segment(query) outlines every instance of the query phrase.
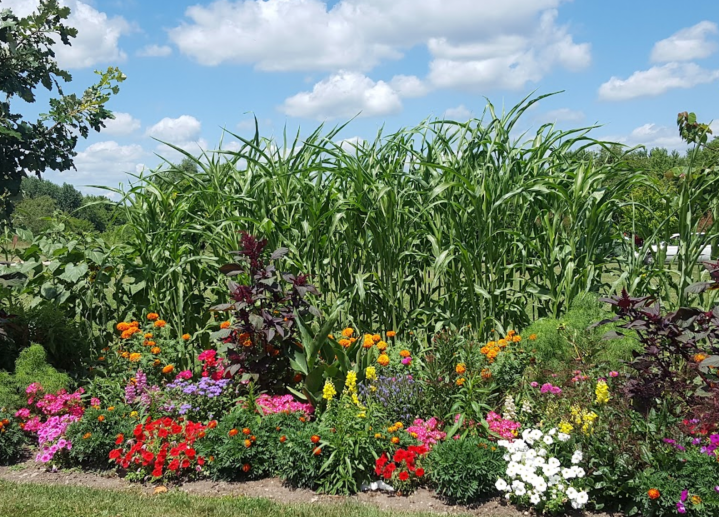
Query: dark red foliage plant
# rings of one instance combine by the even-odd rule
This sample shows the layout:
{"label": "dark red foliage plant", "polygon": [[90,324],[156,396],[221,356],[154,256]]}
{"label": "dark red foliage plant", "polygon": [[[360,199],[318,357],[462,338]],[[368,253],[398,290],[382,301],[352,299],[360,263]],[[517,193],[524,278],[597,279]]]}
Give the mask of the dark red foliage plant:
{"label": "dark red foliage plant", "polygon": [[213,311],[228,312],[232,314],[233,325],[217,333],[216,337],[223,341],[228,365],[226,375],[240,376],[247,382],[252,379],[262,391],[279,392],[292,381],[293,373],[288,362],[298,344],[296,319],[299,315],[304,321],[311,315],[319,316],[319,311],[308,302],[307,295],[319,295],[316,287],[310,284],[306,275],[279,271],[275,264],[286,257],[288,250],[281,247],[269,255],[266,250],[268,241],[243,232],[241,236],[241,250],[232,253],[237,256],[237,262],[220,267],[221,272],[229,277],[230,302],[213,307]]}
{"label": "dark red foliage plant", "polygon": [[[674,397],[693,407],[710,405],[715,407],[719,399],[719,380],[717,369],[719,365],[719,305],[709,312],[698,308],[683,308],[670,312],[662,311],[660,304],[651,297],[632,297],[624,290],[621,295],[601,300],[615,307],[616,317],[599,322],[595,326],[618,321],[624,322],[618,328],[634,332],[642,345],[642,349],[634,354],[634,359],[628,364],[635,372],[624,386],[627,397],[632,398],[638,410],[649,410],[661,397]],[[623,336],[622,332],[611,331],[605,338]],[[716,264],[707,264],[710,270],[719,271]],[[702,288],[714,288],[710,282]]]}

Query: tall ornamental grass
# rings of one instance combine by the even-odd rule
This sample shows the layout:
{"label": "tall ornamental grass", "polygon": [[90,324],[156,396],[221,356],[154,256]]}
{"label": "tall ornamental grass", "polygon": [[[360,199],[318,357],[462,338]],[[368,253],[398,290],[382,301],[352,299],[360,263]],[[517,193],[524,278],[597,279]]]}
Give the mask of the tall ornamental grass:
{"label": "tall ornamental grass", "polygon": [[602,275],[623,266],[612,252],[620,238],[615,224],[634,187],[646,180],[619,160],[611,164],[598,164],[577,151],[606,144],[589,137],[590,128],[564,131],[545,124],[531,134],[518,132],[520,118],[540,98],[526,99],[502,115],[489,103],[481,118],[467,121],[429,120],[411,128],[353,145],[336,142],[342,127],[327,131],[321,127],[304,139],[284,137],[280,143],[260,137],[258,129],[250,140],[232,134],[241,144],[238,150],[206,153],[197,158],[183,152],[198,165],[198,174],[169,165],[174,181],[167,183],[167,168],[143,177],[123,195],[127,219],[134,236],[137,268],[143,268],[145,294],[151,305],[191,320],[206,318],[209,299],[225,295],[218,268],[237,246],[239,230],[268,237],[271,247],[287,246],[296,269],[310,274],[328,306],[342,297],[346,319],[365,328],[434,330],[449,325],[472,325],[477,331],[522,327],[537,316],[559,316],[577,295],[607,287]]}

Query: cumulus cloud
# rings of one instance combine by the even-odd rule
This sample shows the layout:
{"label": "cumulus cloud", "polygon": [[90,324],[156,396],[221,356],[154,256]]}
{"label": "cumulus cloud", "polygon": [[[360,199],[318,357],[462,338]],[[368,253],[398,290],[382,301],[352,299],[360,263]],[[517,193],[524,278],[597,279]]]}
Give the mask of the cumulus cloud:
{"label": "cumulus cloud", "polygon": [[161,120],[146,130],[146,135],[157,139],[171,143],[179,142],[196,141],[199,137],[201,130],[201,122],[193,116],[187,115],[183,115],[176,118],[165,117]]}
{"label": "cumulus cloud", "polygon": [[137,51],[137,55],[141,57],[166,57],[172,54],[172,48],[168,46],[164,45],[160,46],[161,45],[152,44],[144,47]]}
{"label": "cumulus cloud", "polygon": [[537,117],[542,121],[551,123],[558,122],[579,122],[584,121],[585,115],[582,111],[569,109],[570,108],[561,108],[559,109],[549,111]]}
{"label": "cumulus cloud", "polygon": [[357,72],[339,72],[315,84],[311,92],[301,92],[285,100],[280,110],[289,116],[322,120],[328,120],[336,118],[349,118],[358,114],[362,117],[380,116],[399,112],[402,108],[400,94],[384,81],[375,81]]}
{"label": "cumulus cloud", "polygon": [[471,111],[466,108],[463,104],[456,107],[447,109],[443,114],[442,118],[449,120],[461,121],[465,121],[469,119],[471,115]]}
{"label": "cumulus cloud", "polygon": [[665,62],[688,61],[705,58],[717,51],[717,43],[708,39],[711,35],[716,35],[719,31],[717,24],[709,21],[703,21],[693,26],[680,30],[671,36],[656,43],[653,48],[651,55],[652,62]]}
{"label": "cumulus cloud", "polygon": [[[185,10],[187,21],[168,33],[181,52],[202,64],[211,66],[226,63],[250,64],[261,70],[338,71],[368,72],[382,62],[401,58],[407,50],[419,45],[427,46],[434,60],[430,75],[435,86],[481,90],[491,86],[519,88],[528,81],[537,81],[555,65],[574,70],[586,67],[590,60],[589,44],[575,44],[566,27],[556,26],[556,10],[563,0],[421,0],[341,0],[332,6],[322,0],[217,0],[207,5],[195,5]],[[410,78],[391,86],[402,96],[421,96],[434,85],[425,81]]]}
{"label": "cumulus cloud", "polygon": [[132,179],[126,174],[133,173],[143,166],[142,161],[149,156],[140,145],[121,145],[114,141],[103,141],[92,144],[78,153],[74,160],[76,170],[71,170],[60,173],[53,171],[49,171],[44,175],[45,179],[58,183],[67,182],[76,186],[86,193],[100,194],[104,192],[92,189],[87,185],[100,185],[117,187],[120,183],[127,183]]}
{"label": "cumulus cloud", "polygon": [[131,134],[141,128],[141,121],[131,116],[130,114],[121,112],[114,112],[115,119],[105,121],[105,127],[102,131],[103,134],[112,135],[125,136]]}
{"label": "cumulus cloud", "polygon": [[[75,69],[91,67],[99,63],[119,63],[125,61],[127,55],[119,46],[120,37],[131,32],[133,28],[122,16],[109,16],[105,13],[99,11],[87,3],[77,0],[59,0],[60,5],[70,7],[71,13],[66,24],[77,29],[78,33],[77,37],[71,40],[71,46],[58,44],[55,48],[58,63],[64,68]],[[39,4],[39,0],[3,0],[1,8],[10,8],[17,16],[26,16],[36,10]]]}
{"label": "cumulus cloud", "polygon": [[670,150],[685,150],[687,147],[686,143],[680,137],[676,128],[671,128],[666,126],[653,123],[647,123],[634,129],[627,135],[618,135],[602,137],[602,140],[611,141],[622,143],[631,147],[639,145],[643,145],[649,150],[656,147],[666,148]]}
{"label": "cumulus cloud", "polygon": [[628,78],[624,79],[613,77],[599,87],[599,99],[610,101],[619,101],[660,95],[670,90],[680,88],[688,89],[700,84],[709,83],[719,79],[719,70],[706,70],[694,63],[679,63],[674,62],[661,66],[656,66],[644,71],[637,71]]}

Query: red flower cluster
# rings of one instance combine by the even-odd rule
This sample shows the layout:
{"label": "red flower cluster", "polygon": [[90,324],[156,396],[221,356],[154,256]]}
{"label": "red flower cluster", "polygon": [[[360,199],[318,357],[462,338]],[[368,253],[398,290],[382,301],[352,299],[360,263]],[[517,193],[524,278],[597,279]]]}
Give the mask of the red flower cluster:
{"label": "red flower cluster", "polygon": [[420,457],[425,455],[429,450],[425,445],[418,446],[408,446],[407,449],[398,449],[392,457],[391,462],[388,455],[385,451],[376,461],[375,473],[387,480],[397,480],[407,488],[411,485],[411,481],[417,481],[425,475],[424,469],[418,466],[417,462]]}
{"label": "red flower cluster", "polygon": [[166,474],[178,475],[200,470],[206,461],[202,456],[198,456],[193,446],[196,440],[204,436],[205,426],[199,423],[185,421],[181,418],[176,420],[167,417],[153,421],[149,417],[145,424],[138,424],[133,431],[133,438],[126,440],[122,434],[118,435],[115,444],[122,447],[110,451],[109,458],[126,470],[132,465],[140,466],[150,472],[153,477],[158,478]]}

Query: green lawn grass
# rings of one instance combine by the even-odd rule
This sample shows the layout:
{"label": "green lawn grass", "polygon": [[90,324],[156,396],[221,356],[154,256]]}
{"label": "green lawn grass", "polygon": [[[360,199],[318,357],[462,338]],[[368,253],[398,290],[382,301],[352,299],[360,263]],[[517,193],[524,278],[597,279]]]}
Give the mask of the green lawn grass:
{"label": "green lawn grass", "polygon": [[[182,517],[270,516],[277,517],[388,517],[397,513],[385,511],[376,508],[347,502],[334,504],[317,503],[296,505],[283,505],[265,499],[240,497],[208,497],[192,496],[176,491],[154,496],[142,494],[138,491],[126,492],[66,486],[52,486],[36,484],[20,484],[12,482],[0,481],[0,516],[5,517],[145,517],[149,516]],[[428,516],[432,514],[406,513],[411,517]]]}

